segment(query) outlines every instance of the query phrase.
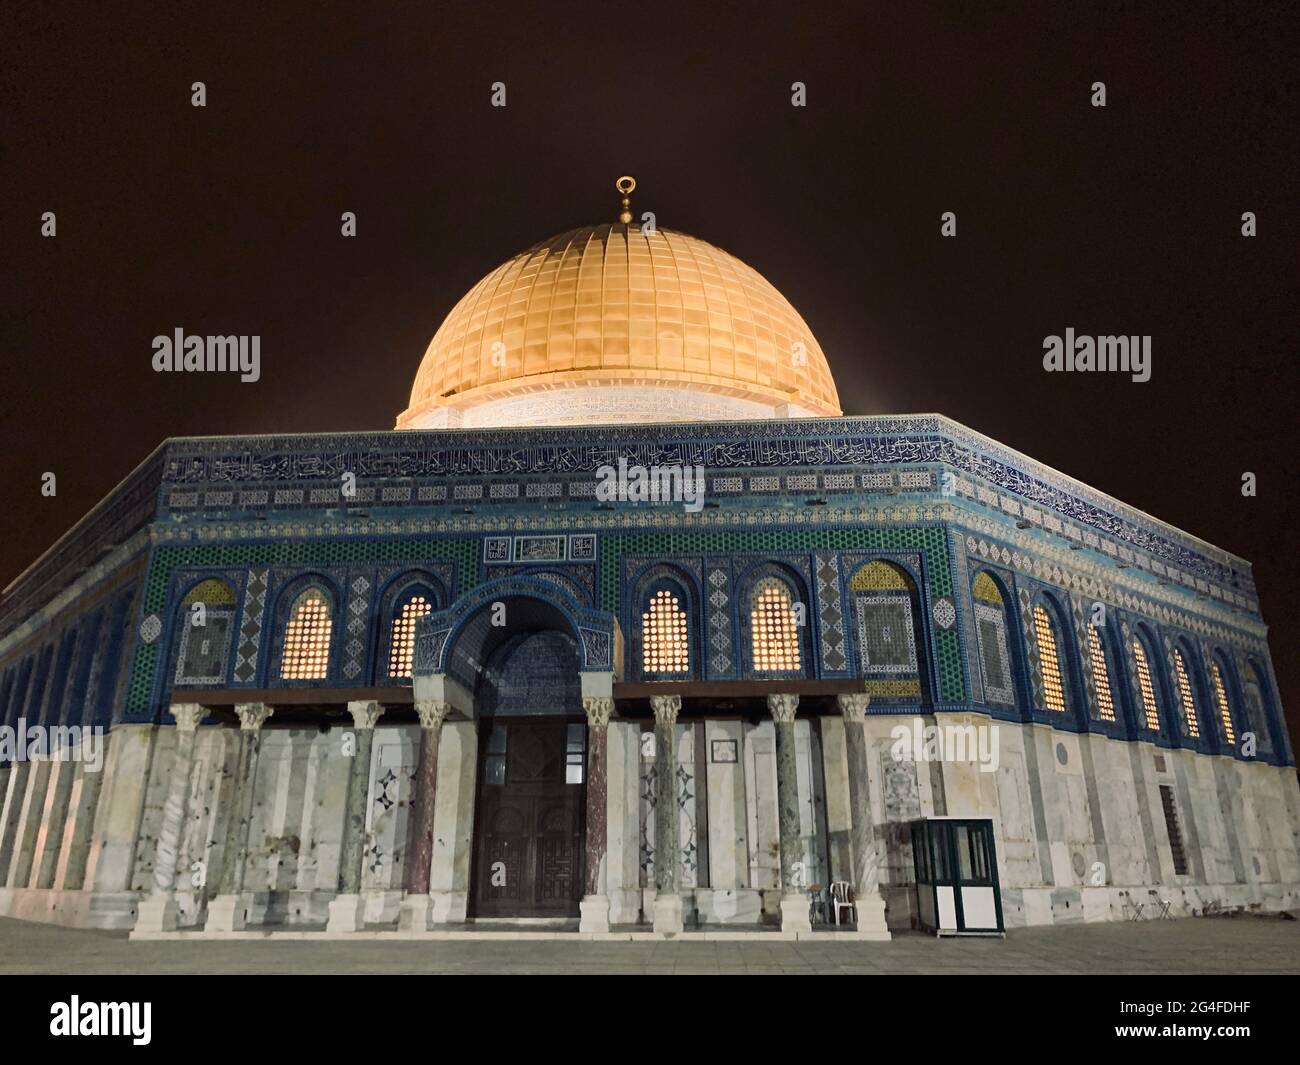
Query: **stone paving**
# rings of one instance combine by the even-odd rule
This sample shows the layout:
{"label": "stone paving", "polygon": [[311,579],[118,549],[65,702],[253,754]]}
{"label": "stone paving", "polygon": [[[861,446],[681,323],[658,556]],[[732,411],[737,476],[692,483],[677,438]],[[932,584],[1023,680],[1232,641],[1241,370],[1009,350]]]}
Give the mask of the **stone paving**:
{"label": "stone paving", "polygon": [[1275,918],[1239,917],[1080,925],[1014,930],[1004,939],[937,939],[918,933],[904,934],[887,943],[745,941],[620,943],[544,941],[424,942],[129,942],[126,933],[70,929],[0,918],[0,974],[225,973],[229,974],[410,973],[618,974],[623,973],[734,974],[951,974],[1278,973],[1300,974],[1300,922]]}

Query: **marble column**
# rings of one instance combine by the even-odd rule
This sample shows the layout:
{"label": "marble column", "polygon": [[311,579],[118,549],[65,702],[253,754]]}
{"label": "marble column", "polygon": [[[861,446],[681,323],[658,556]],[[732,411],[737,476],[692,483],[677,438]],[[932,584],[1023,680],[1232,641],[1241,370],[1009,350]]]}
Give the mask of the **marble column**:
{"label": "marble column", "polygon": [[354,748],[350,766],[338,879],[338,894],[330,904],[327,931],[360,931],[364,923],[364,905],[360,892],[363,867],[367,809],[374,728],[383,711],[381,705],[374,701],[348,702],[348,709],[353,719]]}
{"label": "marble column", "polygon": [[427,930],[432,906],[430,891],[434,816],[436,800],[437,772],[442,726],[451,709],[450,703],[431,699],[419,699],[414,703],[421,727],[421,743],[409,827],[405,871],[406,889],[399,915],[399,930]]}
{"label": "marble column", "polygon": [[679,695],[651,696],[650,702],[655,718],[655,763],[656,785],[655,820],[655,870],[656,892],[652,927],[656,933],[675,934],[683,931],[683,910],[679,887],[681,862],[678,835],[678,821],[675,725],[682,701]]}
{"label": "marble column", "polygon": [[781,926],[783,931],[810,931],[809,903],[805,892],[807,885],[803,871],[796,761],[795,730],[794,726],[799,697],[793,693],[772,694],[767,697],[768,708],[774,720],[781,886]]}
{"label": "marble column", "polygon": [[580,904],[580,932],[600,933],[610,931],[610,905],[607,888],[608,804],[608,725],[614,709],[613,697],[585,697],[582,702],[588,721],[587,740],[586,822],[584,896]]}
{"label": "marble column", "polygon": [[169,709],[176,722],[176,747],[155,855],[151,894],[140,903],[133,934],[174,931],[177,927],[178,907],[174,892],[175,878],[181,843],[181,836],[187,816],[197,728],[207,712],[206,707],[193,703],[176,703]]}
{"label": "marble column", "polygon": [[237,704],[235,710],[240,722],[237,762],[231,800],[231,811],[227,822],[216,896],[209,901],[205,930],[211,932],[229,932],[243,929],[248,909],[242,904],[255,793],[257,769],[260,753],[262,725],[273,714],[273,708],[261,703]]}
{"label": "marble column", "polygon": [[836,699],[844,721],[849,794],[851,871],[857,914],[857,930],[889,937],[885,919],[884,901],[879,888],[879,866],[870,807],[868,757],[865,715],[871,697],[864,693],[840,694]]}
{"label": "marble column", "polygon": [[23,809],[31,763],[28,759],[13,764],[6,786],[3,813],[0,817],[0,889],[4,889],[8,884],[12,860],[17,848],[16,842],[22,828],[21,813]]}

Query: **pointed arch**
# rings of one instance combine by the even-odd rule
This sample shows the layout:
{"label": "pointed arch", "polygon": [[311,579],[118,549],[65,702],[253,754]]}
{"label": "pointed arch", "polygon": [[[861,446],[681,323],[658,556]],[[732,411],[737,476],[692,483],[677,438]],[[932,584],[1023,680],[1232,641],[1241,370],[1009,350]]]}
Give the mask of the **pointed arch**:
{"label": "pointed arch", "polygon": [[1134,662],[1134,680],[1138,694],[1137,704],[1139,709],[1138,730],[1159,734],[1162,730],[1162,693],[1154,664],[1159,660],[1155,656],[1155,647],[1153,639],[1143,626],[1138,625],[1134,630],[1130,640],[1130,649]]}
{"label": "pointed arch", "polygon": [[922,605],[917,580],[905,567],[891,560],[873,559],[862,564],[851,576],[848,583],[859,674],[864,678],[867,692],[877,699],[929,703],[930,696]]}
{"label": "pointed arch", "polygon": [[280,596],[277,618],[279,622],[279,650],[275,680],[285,682],[323,681],[330,675],[333,645],[336,641],[335,621],[338,598],[333,586],[319,575],[307,575],[287,586]]}
{"label": "pointed arch", "polygon": [[1233,715],[1238,701],[1234,697],[1235,687],[1229,663],[1221,651],[1211,652],[1208,660],[1210,688],[1219,724],[1219,738],[1228,750],[1235,749],[1239,732]]}
{"label": "pointed arch", "polygon": [[1266,757],[1285,754],[1284,742],[1280,738],[1279,718],[1267,667],[1260,660],[1249,656],[1245,661],[1243,688],[1247,719],[1256,737],[1256,749],[1259,755]]}
{"label": "pointed arch", "polygon": [[235,626],[236,594],[232,585],[221,577],[207,576],[195,578],[179,600],[174,622],[175,659],[173,667],[173,683],[178,686],[219,686],[225,682]]}
{"label": "pointed arch", "polygon": [[1086,629],[1086,642],[1088,654],[1088,666],[1092,678],[1097,718],[1111,724],[1119,724],[1122,701],[1118,678],[1119,661],[1111,646],[1111,640],[1100,630],[1102,626],[1087,624]]}
{"label": "pointed arch", "polygon": [[700,595],[695,580],[687,570],[670,562],[649,565],[639,573],[633,586],[631,617],[630,621],[632,668],[635,673],[649,680],[687,680],[702,674],[699,628],[701,622]]}
{"label": "pointed arch", "polygon": [[378,660],[374,671],[377,678],[399,683],[411,679],[414,661],[416,626],[419,619],[443,609],[446,604],[446,591],[441,581],[422,569],[401,573],[390,581],[380,598],[378,613]]}
{"label": "pointed arch", "polygon": [[751,567],[740,579],[740,604],[743,653],[749,675],[757,677],[787,677],[807,675],[812,659],[808,636],[806,589],[800,576],[787,566],[776,562],[764,562]]}
{"label": "pointed arch", "polygon": [[1195,688],[1193,671],[1194,667],[1189,649],[1180,641],[1175,641],[1171,648],[1170,657],[1175,694],[1180,714],[1180,729],[1187,738],[1198,741],[1201,737],[1201,728],[1199,718],[1199,702]]}
{"label": "pointed arch", "polygon": [[1033,605],[1031,618],[1044,706],[1050,711],[1064,714],[1073,710],[1068,649],[1060,613],[1054,602],[1046,596],[1039,596]]}
{"label": "pointed arch", "polygon": [[971,589],[978,655],[983,684],[984,698],[987,704],[1014,708],[1017,704],[1015,671],[1009,634],[1012,630],[1009,593],[1000,580],[987,570],[979,570],[973,579]]}

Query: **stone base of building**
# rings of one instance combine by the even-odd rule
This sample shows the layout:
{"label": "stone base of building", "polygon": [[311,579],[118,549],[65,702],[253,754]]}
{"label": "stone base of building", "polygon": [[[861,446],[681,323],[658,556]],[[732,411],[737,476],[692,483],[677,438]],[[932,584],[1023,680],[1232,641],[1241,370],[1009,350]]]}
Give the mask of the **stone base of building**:
{"label": "stone base of building", "polygon": [[208,902],[204,930],[211,932],[231,932],[243,930],[246,926],[249,908],[240,895],[218,895]]}
{"label": "stone base of building", "polygon": [[656,895],[653,904],[653,930],[656,934],[671,936],[679,934],[684,930],[683,915],[683,903],[680,895]]}
{"label": "stone base of building", "polygon": [[593,895],[584,897],[580,904],[579,932],[586,933],[605,933],[611,930],[609,917],[610,913],[610,906],[609,899],[603,896]]}
{"label": "stone base of building", "polygon": [[338,896],[330,903],[327,927],[327,932],[351,933],[361,931],[365,924],[365,900],[360,894],[343,894]]}
{"label": "stone base of building", "polygon": [[430,917],[433,911],[433,901],[428,893],[413,895],[408,895],[402,901],[398,919],[398,931],[402,932],[419,931],[426,931],[429,927]]}
{"label": "stone base of building", "polygon": [[132,933],[133,938],[146,934],[178,931],[180,908],[174,894],[168,893],[150,895],[139,903],[136,923]]}
{"label": "stone base of building", "polygon": [[809,901],[807,897],[801,894],[786,894],[781,897],[780,904],[781,929],[785,931],[802,932],[811,932],[812,928]]}

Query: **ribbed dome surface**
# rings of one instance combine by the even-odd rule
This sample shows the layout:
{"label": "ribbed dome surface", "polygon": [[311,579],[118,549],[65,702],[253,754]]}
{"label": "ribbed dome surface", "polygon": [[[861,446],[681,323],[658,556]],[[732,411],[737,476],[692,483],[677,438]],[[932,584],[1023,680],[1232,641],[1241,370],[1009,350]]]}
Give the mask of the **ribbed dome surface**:
{"label": "ribbed dome surface", "polygon": [[453,308],[429,345],[416,376],[408,409],[398,417],[398,428],[486,425],[559,424],[584,422],[840,414],[838,395],[824,355],[804,320],[769,282],[737,258],[695,237],[662,229],[647,234],[638,226],[607,224],[572,230],[518,254],[484,277]]}

